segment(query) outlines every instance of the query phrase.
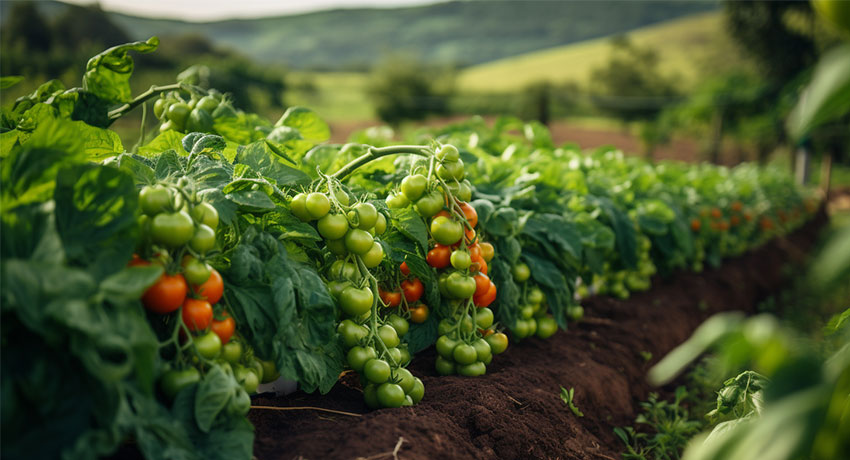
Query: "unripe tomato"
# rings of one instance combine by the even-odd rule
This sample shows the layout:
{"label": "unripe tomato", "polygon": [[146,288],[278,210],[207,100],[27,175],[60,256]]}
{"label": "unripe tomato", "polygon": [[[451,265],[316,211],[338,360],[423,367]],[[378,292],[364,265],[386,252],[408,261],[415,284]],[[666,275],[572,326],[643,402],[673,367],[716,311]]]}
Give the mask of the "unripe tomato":
{"label": "unripe tomato", "polygon": [[195,109],[201,109],[211,113],[218,107],[219,101],[213,97],[208,95],[201,98],[196,104]]}
{"label": "unripe tomato", "polygon": [[342,214],[328,214],[318,220],[317,227],[319,234],[324,238],[328,240],[337,240],[343,238],[349,229],[349,224],[347,219]]}
{"label": "unripe tomato", "polygon": [[339,333],[345,347],[350,348],[358,344],[362,339],[368,335],[368,329],[363,326],[358,324],[353,321],[347,319],[340,322],[339,326],[337,328],[337,332]]}
{"label": "unripe tomato", "polygon": [[185,280],[190,284],[194,285],[203,283],[207,281],[211,274],[211,267],[190,255],[186,255],[183,259],[182,264],[182,270]]}
{"label": "unripe tomato", "polygon": [[475,292],[476,286],[476,282],[472,277],[465,275],[460,272],[455,272],[450,274],[446,281],[446,290],[452,298],[459,299],[471,298]]}
{"label": "unripe tomato", "polygon": [[401,191],[409,201],[415,201],[422,197],[425,191],[428,182],[426,177],[421,174],[414,174],[405,177],[401,183]]}
{"label": "unripe tomato", "polygon": [[261,383],[269,383],[274,381],[280,378],[280,374],[276,367],[275,363],[271,361],[260,360],[263,370],[263,375],[261,379]]}
{"label": "unripe tomato", "polygon": [[550,337],[556,333],[558,328],[557,323],[552,317],[547,316],[537,319],[537,325],[536,336],[542,339],[546,339]]}
{"label": "unripe tomato", "polygon": [[350,316],[358,316],[368,312],[371,308],[374,298],[372,291],[367,288],[360,289],[352,286],[348,286],[343,290],[339,297],[339,301],[340,307],[344,312]]}
{"label": "unripe tomato", "polygon": [[459,153],[458,149],[454,146],[450,144],[444,144],[436,153],[436,158],[442,162],[453,162],[459,160]]}
{"label": "unripe tomato", "polygon": [[357,216],[358,224],[357,228],[367,230],[375,226],[378,218],[378,213],[375,207],[370,203],[360,203],[355,206],[353,211]]}
{"label": "unripe tomato", "polygon": [[391,325],[396,332],[398,337],[402,337],[407,334],[409,329],[409,325],[408,321],[401,317],[395,314],[391,314],[387,319],[388,324]]}
{"label": "unripe tomato", "polygon": [[197,223],[206,225],[215,231],[219,223],[219,215],[216,209],[210,204],[206,202],[201,202],[193,207],[191,211],[191,216]]}
{"label": "unripe tomato", "polygon": [[406,196],[401,193],[390,193],[385,200],[387,206],[391,209],[398,209],[403,208],[409,205],[410,203]]}
{"label": "unripe tomato", "polygon": [[472,189],[471,185],[468,180],[463,180],[460,184],[457,192],[455,196],[458,199],[462,201],[467,201],[471,200],[472,196]]}
{"label": "unripe tomato", "polygon": [[485,339],[490,346],[493,354],[499,354],[505,351],[508,345],[508,337],[503,333],[499,332],[488,336]]}
{"label": "unripe tomato", "polygon": [[436,172],[439,177],[444,180],[448,180],[455,179],[459,181],[463,180],[465,174],[464,171],[464,165],[462,160],[458,160],[456,161],[446,161],[439,164],[436,169]]}
{"label": "unripe tomato", "polygon": [[213,332],[211,331],[199,337],[193,338],[193,344],[200,355],[205,358],[211,360],[217,358],[221,352],[222,344],[220,338]]}
{"label": "unripe tomato", "polygon": [[152,216],[165,211],[172,204],[172,197],[170,192],[167,188],[157,185],[155,186],[144,186],[140,192],[139,199],[140,207],[145,214]]}
{"label": "unripe tomato", "polygon": [[443,376],[452,375],[456,373],[456,367],[454,362],[449,358],[445,358],[442,356],[437,356],[435,363],[435,368],[438,374]]}
{"label": "unripe tomato", "polygon": [[161,213],[156,215],[152,220],[150,230],[152,239],[157,243],[162,244],[170,248],[176,248],[189,242],[193,237],[195,233],[194,222],[189,214],[183,211],[172,213]]}
{"label": "unripe tomato", "polygon": [[404,368],[398,368],[395,372],[395,377],[400,380],[398,384],[400,385],[406,394],[410,393],[413,389],[415,384],[415,378],[410,371]]}
{"label": "unripe tomato", "polygon": [[374,241],[369,251],[361,256],[364,264],[368,268],[374,268],[378,266],[383,259],[384,253],[382,245],[376,241]]}
{"label": "unripe tomato", "polygon": [[238,382],[248,394],[256,393],[259,383],[259,378],[254,372],[242,366],[238,366],[234,371],[234,376]]}
{"label": "unripe tomato", "polygon": [[164,98],[159,98],[154,104],[154,114],[158,119],[162,119],[169,105],[168,101]]}
{"label": "unripe tomato", "polygon": [[426,194],[418,200],[416,202],[416,211],[423,217],[427,218],[435,215],[444,208],[444,199],[443,195],[435,191],[431,192]]}
{"label": "unripe tomato", "polygon": [[396,330],[392,326],[388,324],[383,325],[379,326],[377,331],[378,335],[384,344],[389,348],[397,347],[400,342],[399,336]]}
{"label": "unripe tomato", "polygon": [[479,245],[481,252],[481,256],[485,261],[489,263],[493,258],[495,253],[494,248],[491,243],[485,242],[481,242]]}
{"label": "unripe tomato", "polygon": [[364,364],[363,375],[372,383],[378,384],[386,382],[390,378],[391,370],[390,366],[386,361],[379,359],[371,359]]}
{"label": "unripe tomato", "polygon": [[494,316],[493,312],[488,308],[484,307],[477,309],[475,317],[476,325],[482,329],[486,329],[493,325],[494,320]]}
{"label": "unripe tomato", "polygon": [[449,360],[453,359],[453,353],[454,349],[458,344],[458,342],[446,335],[440,335],[435,344],[435,348],[438,354],[444,358]]}
{"label": "unripe tomato", "polygon": [[183,131],[183,129],[192,109],[190,108],[188,104],[181,102],[173,103],[168,107],[167,112],[168,119],[173,123],[175,128],[179,131]]}
{"label": "unripe tomato", "polygon": [[376,393],[378,401],[382,407],[391,408],[401,407],[405,400],[405,394],[401,386],[393,383],[385,382],[378,386]]}
{"label": "unripe tomato", "polygon": [[540,288],[536,286],[530,290],[527,296],[528,302],[535,305],[539,305],[545,300],[545,296]]}
{"label": "unripe tomato", "polygon": [[182,274],[170,275],[163,273],[159,280],[146,291],[142,297],[142,302],[147,309],[155,313],[162,314],[170,313],[178,309],[183,303],[186,297],[188,288],[185,280]]}
{"label": "unripe tomato", "polygon": [[195,251],[201,254],[203,254],[215,247],[216,239],[214,230],[205,224],[200,224],[195,230],[192,238],[189,243],[189,246]]}
{"label": "unripe tomato", "polygon": [[414,405],[421,401],[424,396],[425,390],[424,384],[422,382],[419,378],[414,377],[414,381],[413,388],[406,393],[412,398]]}
{"label": "unripe tomato", "polygon": [[476,352],[478,361],[486,361],[492,354],[491,348],[488,342],[482,338],[478,338],[472,345]]}
{"label": "unripe tomato", "polygon": [[373,409],[377,409],[381,408],[380,403],[377,398],[377,384],[369,383],[363,388],[364,400],[369,408]]}
{"label": "unripe tomato", "polygon": [[387,224],[387,220],[383,213],[378,213],[377,220],[374,227],[375,234],[381,235],[386,232]]}
{"label": "unripe tomato", "polygon": [[361,229],[350,229],[344,237],[345,247],[353,254],[362,256],[371,250],[374,242],[373,237],[367,232]]}
{"label": "unripe tomato", "polygon": [[523,263],[516,264],[512,268],[512,273],[515,281],[520,282],[524,282],[528,280],[530,276],[530,271],[529,266]]}
{"label": "unripe tomato", "polygon": [[469,253],[465,251],[460,250],[456,250],[451,253],[450,262],[453,267],[459,270],[464,270],[470,267],[471,263],[471,258]]}
{"label": "unripe tomato", "polygon": [[342,257],[347,255],[348,251],[345,245],[344,238],[333,240],[327,240],[325,241],[327,249],[333,254]]}
{"label": "unripe tomato", "polygon": [[370,347],[363,347],[358,345],[351,348],[347,354],[347,361],[350,367],[358,373],[362,372],[366,362],[377,357],[377,355],[374,348]]}
{"label": "unripe tomato", "polygon": [[173,400],[180,391],[185,388],[200,381],[200,372],[192,366],[182,370],[173,369],[169,370],[162,374],[159,381],[160,387],[163,393],[169,400]]}
{"label": "unripe tomato", "polygon": [[458,242],[463,237],[463,228],[461,224],[450,219],[444,216],[438,216],[432,220],[430,227],[430,231],[433,238],[439,243],[448,246],[450,246]]}
{"label": "unripe tomato", "polygon": [[236,341],[234,341],[227,343],[223,344],[222,349],[221,357],[227,362],[231,364],[235,364],[239,362],[243,352],[243,348],[240,342]]}
{"label": "unripe tomato", "polygon": [[306,222],[312,220],[311,214],[307,211],[306,202],[307,195],[304,193],[299,193],[295,195],[290,203],[290,209],[293,214],[299,219]]}
{"label": "unripe tomato", "polygon": [[471,364],[477,360],[477,353],[474,347],[465,343],[459,343],[454,349],[452,355],[454,361],[459,364]]}
{"label": "unripe tomato", "polygon": [[486,366],[482,361],[478,361],[473,363],[464,365],[457,366],[457,371],[459,375],[470,377],[475,377],[480,376],[486,374]]}
{"label": "unripe tomato", "polygon": [[325,194],[317,192],[312,192],[306,196],[305,208],[311,219],[319,219],[327,214],[330,209],[330,201]]}

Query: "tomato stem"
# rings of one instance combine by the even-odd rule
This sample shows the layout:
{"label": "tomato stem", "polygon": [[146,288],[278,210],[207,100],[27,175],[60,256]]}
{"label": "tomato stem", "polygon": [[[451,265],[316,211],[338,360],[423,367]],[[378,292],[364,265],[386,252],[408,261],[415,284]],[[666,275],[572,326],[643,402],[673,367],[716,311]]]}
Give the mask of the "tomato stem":
{"label": "tomato stem", "polygon": [[108,117],[110,121],[110,124],[127,113],[131,111],[137,106],[142,104],[149,99],[163,92],[182,89],[183,85],[179,83],[162,86],[151,86],[151,88],[139,95],[128,103],[108,112]]}
{"label": "tomato stem", "polygon": [[353,160],[344,166],[339,170],[330,176],[335,179],[342,180],[358,168],[374,160],[385,156],[397,154],[413,154],[428,157],[434,154],[427,146],[405,145],[398,145],[379,148],[371,147],[367,153]]}

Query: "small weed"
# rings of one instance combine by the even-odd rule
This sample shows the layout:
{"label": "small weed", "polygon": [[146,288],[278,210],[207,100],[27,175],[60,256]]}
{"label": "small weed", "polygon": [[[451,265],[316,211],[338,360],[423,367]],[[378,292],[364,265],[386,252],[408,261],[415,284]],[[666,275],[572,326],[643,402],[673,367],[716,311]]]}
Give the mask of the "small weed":
{"label": "small weed", "polygon": [[652,360],[653,356],[654,355],[650,352],[645,350],[639,352],[640,357],[646,362],[648,362]]}
{"label": "small weed", "polygon": [[561,392],[560,397],[564,402],[577,417],[583,417],[584,415],[578,408],[575,404],[573,400],[574,396],[574,388],[572,387],[568,390],[561,385]]}

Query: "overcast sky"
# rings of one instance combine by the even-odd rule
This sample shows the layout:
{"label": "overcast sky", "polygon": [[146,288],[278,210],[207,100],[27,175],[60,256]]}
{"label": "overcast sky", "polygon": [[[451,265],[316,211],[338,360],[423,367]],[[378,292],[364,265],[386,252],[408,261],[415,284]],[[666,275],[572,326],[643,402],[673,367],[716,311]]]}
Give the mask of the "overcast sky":
{"label": "overcast sky", "polygon": [[[234,18],[249,18],[299,13],[341,7],[382,7],[407,6],[421,4],[435,3],[439,0],[98,0],[104,10],[149,17],[182,19],[192,21],[205,21]],[[92,4],[94,0],[62,0],[70,3],[83,4]]]}

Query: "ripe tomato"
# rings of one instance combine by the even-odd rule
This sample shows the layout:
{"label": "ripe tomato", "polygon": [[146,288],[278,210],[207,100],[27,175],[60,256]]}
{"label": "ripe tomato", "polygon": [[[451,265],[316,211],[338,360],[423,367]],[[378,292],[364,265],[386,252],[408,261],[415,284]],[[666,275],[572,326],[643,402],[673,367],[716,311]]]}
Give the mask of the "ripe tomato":
{"label": "ripe tomato", "polygon": [[425,322],[429,315],[429,309],[426,304],[421,304],[415,307],[414,307],[409,310],[410,314],[410,321],[414,323],[420,324]]}
{"label": "ripe tomato", "polygon": [[489,278],[486,274],[479,273],[474,276],[476,284],[476,289],[474,295],[475,297],[479,297],[487,293],[489,289],[491,282]]}
{"label": "ripe tomato", "polygon": [[186,298],[183,303],[182,314],[182,318],[189,330],[195,332],[204,330],[211,325],[213,317],[213,310],[209,302],[200,299]]}
{"label": "ripe tomato", "polygon": [[474,297],[473,301],[476,306],[482,307],[486,307],[490,305],[496,298],[497,294],[497,289],[495,285],[491,280],[487,293],[480,297]]}
{"label": "ripe tomato", "polygon": [[461,202],[460,207],[465,217],[469,223],[472,228],[476,227],[478,220],[478,216],[476,210],[472,206],[465,202]]}
{"label": "ripe tomato", "polygon": [[739,201],[736,201],[732,202],[730,207],[732,211],[736,212],[740,212],[741,211],[743,206],[741,202]]}
{"label": "ripe tomato", "polygon": [[738,226],[740,224],[740,220],[739,216],[735,215],[735,216],[730,217],[730,225],[734,227],[734,226]]}
{"label": "ripe tomato", "polygon": [[223,344],[227,344],[229,342],[235,331],[235,320],[226,312],[223,313],[224,318],[221,320],[213,320],[211,324],[211,330],[217,334],[221,340]]}
{"label": "ripe tomato", "polygon": [[469,229],[465,229],[464,232],[465,240],[467,244],[475,244],[476,242],[476,234],[475,230]]}
{"label": "ripe tomato", "polygon": [[221,276],[216,269],[212,268],[210,271],[210,275],[208,280],[202,284],[192,286],[194,292],[198,295],[207,300],[211,304],[217,303],[221,298],[223,294],[223,281]]}
{"label": "ripe tomato", "polygon": [[401,302],[401,292],[393,291],[389,292],[383,290],[379,288],[379,296],[385,305],[390,308],[399,306]]}
{"label": "ripe tomato", "polygon": [[435,247],[428,252],[426,256],[426,260],[429,265],[435,268],[439,269],[447,267],[450,265],[452,251],[451,251],[450,247],[437,243]]}
{"label": "ripe tomato", "polygon": [[477,260],[473,260],[470,270],[474,273],[479,272],[483,274],[488,274],[488,265],[486,261],[482,258],[478,258]]}
{"label": "ripe tomato", "polygon": [[493,258],[495,254],[494,248],[492,244],[488,242],[483,242],[479,244],[481,252],[481,256],[485,261],[489,263]]}
{"label": "ripe tomato", "polygon": [[693,232],[699,232],[701,227],[701,222],[699,219],[695,218],[691,220],[690,226]]}
{"label": "ripe tomato", "polygon": [[722,217],[722,212],[718,207],[717,209],[716,207],[711,209],[711,217],[715,219],[718,219]]}
{"label": "ripe tomato", "polygon": [[170,313],[178,309],[182,305],[187,293],[187,284],[182,274],[170,275],[163,273],[159,280],[145,292],[142,298],[142,302],[147,309],[155,313],[162,314]]}
{"label": "ripe tomato", "polygon": [[413,278],[411,279],[402,281],[401,285],[402,291],[404,295],[407,302],[414,302],[419,300],[422,296],[424,292],[424,287],[421,281],[417,278]]}
{"label": "ripe tomato", "polygon": [[400,265],[400,269],[401,273],[405,276],[409,276],[410,274],[410,270],[406,262],[402,262]]}

